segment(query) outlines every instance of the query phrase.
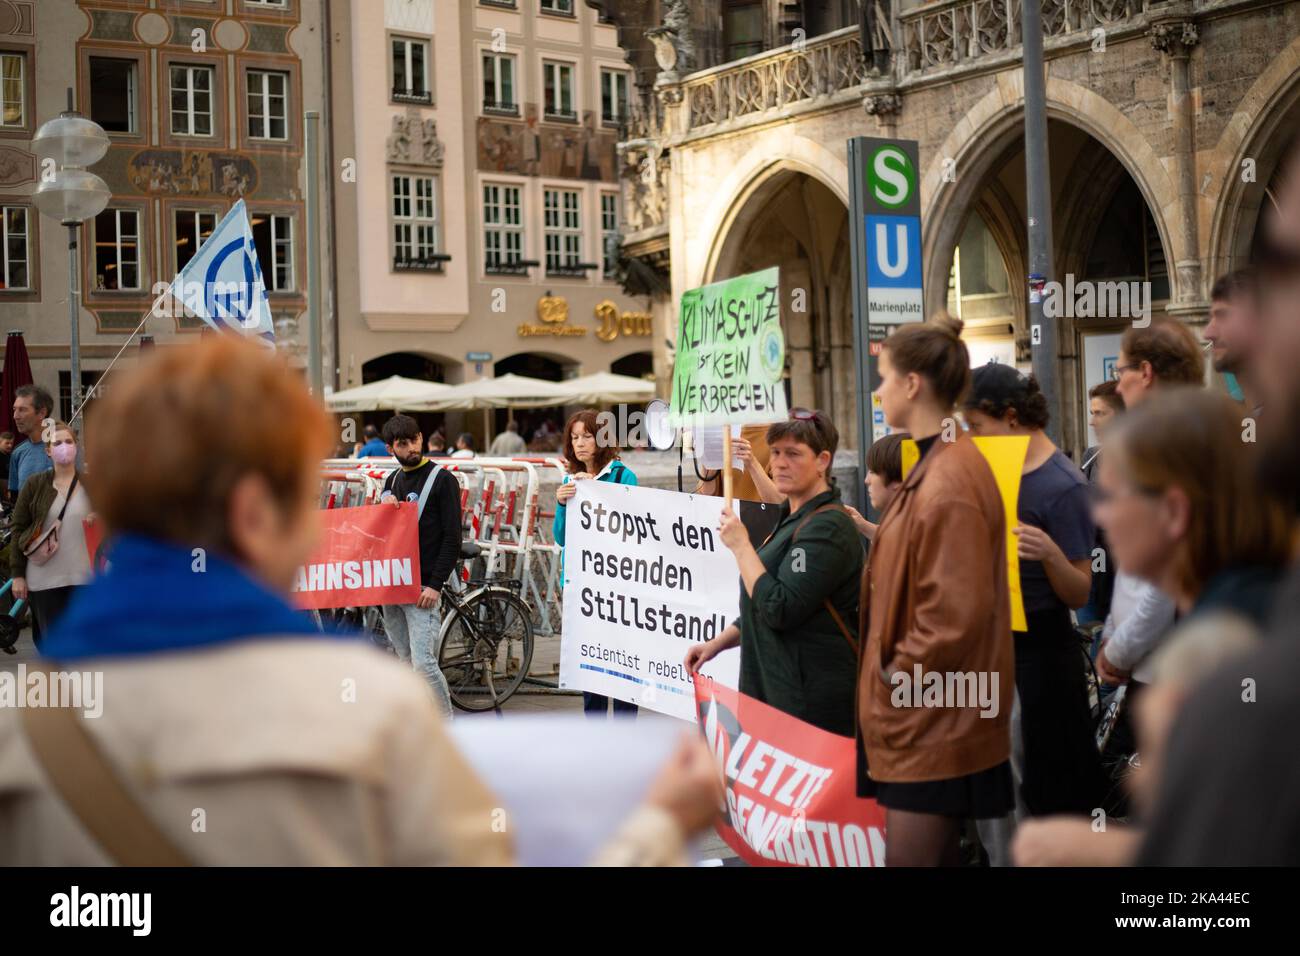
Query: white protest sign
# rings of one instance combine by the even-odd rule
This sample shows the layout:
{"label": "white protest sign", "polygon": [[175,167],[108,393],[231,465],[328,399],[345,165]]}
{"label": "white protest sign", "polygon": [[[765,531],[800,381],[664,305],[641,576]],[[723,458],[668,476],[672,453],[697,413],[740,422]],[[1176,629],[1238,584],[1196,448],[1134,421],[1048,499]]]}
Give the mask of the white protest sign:
{"label": "white protest sign", "polygon": [[[622,699],[688,721],[696,720],[693,681],[682,663],[688,649],[721,633],[738,617],[740,580],[736,561],[717,533],[724,499],[605,482],[581,481],[567,507],[560,686]],[[730,688],[738,686],[739,650],[733,648],[706,664],[702,672]]]}
{"label": "white protest sign", "polygon": [[[692,447],[699,464],[708,470],[720,470],[725,464],[723,433],[725,426],[701,426],[693,429]],[[733,440],[742,437],[742,425],[736,424],[731,427]],[[737,459],[732,462],[733,469],[744,471],[744,464]]]}

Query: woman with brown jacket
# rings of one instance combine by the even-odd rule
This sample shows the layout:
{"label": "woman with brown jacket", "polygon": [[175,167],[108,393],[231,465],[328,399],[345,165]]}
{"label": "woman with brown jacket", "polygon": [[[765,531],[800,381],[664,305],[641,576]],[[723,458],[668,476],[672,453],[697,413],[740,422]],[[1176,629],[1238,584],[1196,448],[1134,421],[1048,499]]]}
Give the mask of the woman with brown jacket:
{"label": "woman with brown jacket", "polygon": [[961,323],[943,316],[943,320],[904,326],[884,341],[879,363],[882,409],[891,427],[911,433],[922,454],[881,517],[863,576],[860,633],[867,635],[858,675],[858,734],[866,764],[859,776],[859,795],[873,796],[886,811],[886,860],[891,867],[957,863],[958,832],[964,820],[1002,818],[1015,805],[1010,765],[1010,723],[1014,686],[1014,667],[1007,574],[1005,514],[998,487],[983,455],[957,425],[952,410],[971,380],[968,351],[959,336]]}

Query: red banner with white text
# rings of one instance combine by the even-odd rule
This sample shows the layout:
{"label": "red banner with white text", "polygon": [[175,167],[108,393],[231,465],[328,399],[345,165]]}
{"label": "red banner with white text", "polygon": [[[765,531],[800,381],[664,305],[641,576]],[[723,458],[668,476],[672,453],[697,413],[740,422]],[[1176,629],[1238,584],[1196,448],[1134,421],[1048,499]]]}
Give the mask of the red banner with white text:
{"label": "red banner with white text", "polygon": [[759,866],[849,867],[884,865],[884,810],[873,800],[856,797],[856,760],[854,739],[831,734],[702,676],[694,681],[698,722],[725,776],[726,806],[716,828],[725,841],[749,864]]}
{"label": "red banner with white text", "polygon": [[321,540],[306,564],[298,570],[292,595],[295,605],[306,610],[393,604],[414,604],[421,594],[417,504],[403,501],[400,505],[384,504],[320,511]]}

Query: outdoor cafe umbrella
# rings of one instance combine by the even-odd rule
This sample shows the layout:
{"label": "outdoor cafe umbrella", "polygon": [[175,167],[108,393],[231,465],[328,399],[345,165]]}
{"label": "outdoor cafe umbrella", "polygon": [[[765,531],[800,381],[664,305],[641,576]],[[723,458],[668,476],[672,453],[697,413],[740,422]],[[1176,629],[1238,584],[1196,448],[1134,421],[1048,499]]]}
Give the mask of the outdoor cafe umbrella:
{"label": "outdoor cafe umbrella", "polygon": [[572,392],[564,384],[510,374],[493,378],[483,378],[450,387],[430,400],[410,407],[420,411],[436,411],[511,408],[532,408],[572,404]]}
{"label": "outdoor cafe umbrella", "polygon": [[572,393],[566,404],[591,405],[649,401],[655,394],[655,384],[644,379],[607,372],[600,372],[564,381],[560,384]]}
{"label": "outdoor cafe umbrella", "polygon": [[385,379],[334,393],[326,398],[326,407],[333,412],[356,412],[414,410],[423,409],[424,404],[450,389],[448,385],[394,375]]}
{"label": "outdoor cafe umbrella", "polygon": [[498,377],[482,378],[451,387],[428,404],[420,406],[420,410],[431,411],[466,410],[481,409],[484,414],[484,438],[491,438],[491,410],[499,408],[531,408],[564,405],[570,401],[570,391],[558,383],[517,375],[511,373]]}
{"label": "outdoor cafe umbrella", "polygon": [[17,388],[34,383],[27,349],[22,331],[10,331],[7,338],[3,369],[3,416],[0,420],[0,431],[16,431],[13,415],[13,407]]}

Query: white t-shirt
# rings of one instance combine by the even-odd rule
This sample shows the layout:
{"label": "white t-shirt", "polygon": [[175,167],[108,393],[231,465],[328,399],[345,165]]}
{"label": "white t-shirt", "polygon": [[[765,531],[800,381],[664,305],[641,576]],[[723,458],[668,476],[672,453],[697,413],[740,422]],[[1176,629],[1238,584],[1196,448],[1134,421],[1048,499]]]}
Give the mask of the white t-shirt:
{"label": "white t-shirt", "polygon": [[[83,521],[90,513],[90,502],[83,484],[79,481],[59,528],[59,546],[54,555],[43,565],[27,562],[26,577],[29,590],[38,591],[85,584],[91,576],[91,562],[87,552]],[[59,492],[42,524],[43,529],[57,517],[64,504],[65,495]]]}

